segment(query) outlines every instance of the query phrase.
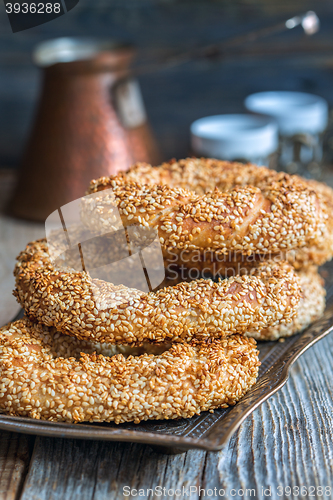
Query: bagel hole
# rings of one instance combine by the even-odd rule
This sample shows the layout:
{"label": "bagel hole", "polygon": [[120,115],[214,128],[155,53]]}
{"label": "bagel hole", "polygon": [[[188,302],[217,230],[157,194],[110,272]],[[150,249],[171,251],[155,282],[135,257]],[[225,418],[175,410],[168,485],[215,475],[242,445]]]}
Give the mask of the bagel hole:
{"label": "bagel hole", "polygon": [[140,346],[136,346],[116,345],[108,343],[100,343],[87,340],[81,340],[62,334],[58,332],[54,332],[52,336],[49,340],[52,344],[52,352],[55,357],[59,357],[68,358],[73,357],[77,359],[81,358],[81,353],[90,354],[96,353],[98,355],[100,354],[106,357],[111,357],[121,353],[126,358],[129,356],[139,356],[146,353],[147,354],[159,355],[171,348],[171,344],[165,342],[161,343],[153,344],[145,342]]}

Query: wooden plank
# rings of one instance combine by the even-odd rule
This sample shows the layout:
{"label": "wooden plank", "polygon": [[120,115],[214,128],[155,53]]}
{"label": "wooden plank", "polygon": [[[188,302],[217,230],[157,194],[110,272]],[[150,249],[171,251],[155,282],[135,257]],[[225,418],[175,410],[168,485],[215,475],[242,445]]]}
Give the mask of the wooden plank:
{"label": "wooden plank", "polygon": [[[254,488],[258,496],[262,488],[272,488],[272,498],[278,499],[278,487],[325,486],[332,487],[333,467],[333,445],[332,430],[333,400],[331,379],[333,370],[331,354],[333,347],[333,336],[331,335],[303,355],[291,370],[290,379],[285,387],[265,403],[242,426],[236,437],[231,440],[228,453],[220,453],[218,469],[222,486],[229,491],[233,488]],[[205,481],[210,484],[209,474]],[[325,498],[333,498],[332,493]],[[206,470],[209,470],[209,462]]]}
{"label": "wooden plank", "polygon": [[12,219],[4,216],[0,216],[0,253],[1,257],[0,262],[0,295],[1,299],[0,314],[0,326],[4,325],[13,318],[18,311],[20,307],[12,294],[14,287],[14,280],[13,271],[16,257],[25,247],[28,242],[45,236],[45,232],[43,224]]}
{"label": "wooden plank", "polygon": [[[1,214],[0,219],[0,295],[1,299],[0,310],[0,326],[4,325],[14,317],[18,311],[20,307],[12,294],[14,283],[13,271],[15,263],[15,259],[21,250],[23,250],[28,242],[45,236],[44,224],[39,223],[35,223],[11,218]],[[0,211],[4,209],[9,199],[16,180],[15,171],[10,169],[0,169]]]}
{"label": "wooden plank", "polygon": [[17,498],[20,493],[29,465],[32,445],[34,438],[29,436],[16,434],[5,432],[0,432],[0,500],[13,500]]}
{"label": "wooden plank", "polygon": [[[147,446],[135,444],[110,443],[37,438],[31,468],[25,484],[21,500],[42,500],[46,499],[51,500],[78,499],[82,500],[99,499],[106,499],[110,500],[124,498],[125,487],[138,490],[159,487],[169,489],[181,489],[183,485],[190,485],[197,484],[204,466],[206,453],[201,451],[192,450],[184,454],[172,456],[158,453]],[[152,494],[148,492],[147,498],[151,498]]]}

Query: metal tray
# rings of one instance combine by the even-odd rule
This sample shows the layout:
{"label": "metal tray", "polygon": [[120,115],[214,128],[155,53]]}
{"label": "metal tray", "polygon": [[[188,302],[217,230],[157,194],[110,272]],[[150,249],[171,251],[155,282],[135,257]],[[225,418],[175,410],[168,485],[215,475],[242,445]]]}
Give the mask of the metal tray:
{"label": "metal tray", "polygon": [[[0,429],[43,436],[96,440],[117,441],[145,443],[166,453],[181,453],[187,449],[194,448],[210,451],[216,451],[221,449],[235,432],[243,421],[259,406],[286,383],[289,375],[289,369],[301,354],[318,341],[333,331],[333,285],[327,282],[327,305],[324,315],[303,332],[287,339],[283,342],[258,342],[261,364],[258,380],[254,387],[246,394],[244,398],[233,407],[217,410],[213,413],[205,412],[190,419],[141,422],[140,424],[77,424],[59,423],[9,416],[0,414]],[[327,265],[324,269],[328,276],[328,282],[333,280],[333,265]]]}

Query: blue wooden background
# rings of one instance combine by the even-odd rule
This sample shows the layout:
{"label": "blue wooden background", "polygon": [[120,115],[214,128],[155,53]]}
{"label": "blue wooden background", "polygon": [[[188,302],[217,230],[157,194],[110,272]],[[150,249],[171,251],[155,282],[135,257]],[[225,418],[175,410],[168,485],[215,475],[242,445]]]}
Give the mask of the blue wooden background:
{"label": "blue wooden background", "polygon": [[308,9],[316,10],[322,21],[322,30],[311,39],[302,34],[301,29],[266,39],[247,46],[245,55],[235,55],[215,64],[205,61],[192,63],[179,68],[141,77],[140,81],[149,117],[165,158],[185,156],[189,150],[189,126],[192,121],[204,115],[243,111],[242,101],[247,94],[257,91],[269,89],[301,90],[321,94],[333,105],[333,2],[326,0],[241,0],[190,0],[186,1],[166,0],[80,0],[78,6],[64,16],[44,25],[14,34],[11,31],[3,3],[0,4],[0,166],[17,166],[31,122],[39,88],[40,74],[31,62],[31,49],[41,40],[61,36],[101,36],[130,41],[138,45],[140,58],[148,58],[172,49],[178,50],[223,39],[235,34],[272,23]]}

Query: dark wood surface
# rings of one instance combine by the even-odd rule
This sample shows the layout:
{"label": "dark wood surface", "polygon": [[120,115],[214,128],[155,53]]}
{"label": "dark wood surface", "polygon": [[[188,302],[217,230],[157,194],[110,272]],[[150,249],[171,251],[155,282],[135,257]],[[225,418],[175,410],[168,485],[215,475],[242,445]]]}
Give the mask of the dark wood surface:
{"label": "dark wood surface", "polygon": [[[263,498],[262,489],[271,488],[271,499],[297,497],[282,495],[278,487],[306,487],[311,496],[303,494],[303,498],[320,498],[320,490],[310,490],[309,487],[333,487],[333,365],[332,361],[333,339],[331,334],[305,353],[291,369],[290,378],[285,387],[267,401],[244,422],[237,433],[221,452],[207,452],[192,450],[180,455],[169,455],[161,454],[147,446],[127,444],[34,437],[5,432],[0,432],[0,500],[106,500],[126,498],[124,487],[135,488],[138,498],[182,498],[201,499],[218,498],[213,488],[224,489],[225,498],[246,498],[241,490],[255,490],[255,498]],[[44,230],[42,225],[13,220],[2,216],[0,220],[0,265],[1,289],[0,316],[2,324],[11,319],[17,307],[11,293],[13,282],[11,275],[15,256],[28,240],[42,236]],[[0,195],[2,186],[7,192],[11,184],[10,176],[3,174],[0,178]],[[165,488],[165,496],[157,496],[161,492],[156,487]],[[325,495],[325,489],[323,498],[333,498],[333,492]]]}

